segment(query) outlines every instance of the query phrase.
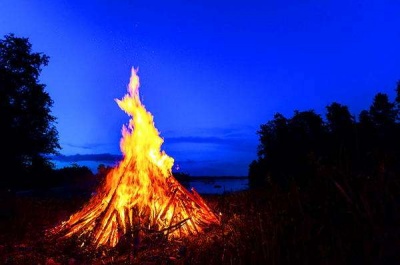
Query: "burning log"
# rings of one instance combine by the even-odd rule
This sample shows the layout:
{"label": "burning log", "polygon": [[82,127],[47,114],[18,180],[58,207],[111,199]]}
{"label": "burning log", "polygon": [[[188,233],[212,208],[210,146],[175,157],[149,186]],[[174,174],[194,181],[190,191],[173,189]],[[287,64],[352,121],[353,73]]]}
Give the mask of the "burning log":
{"label": "burning log", "polygon": [[195,190],[188,191],[175,179],[171,172],[174,160],[160,149],[163,141],[154,125],[153,118],[139,100],[139,80],[137,70],[133,69],[128,89],[128,94],[121,100],[116,100],[119,107],[132,117],[127,128],[123,125],[120,147],[124,157],[121,162],[107,174],[105,182],[99,187],[97,192],[82,209],[75,213],[67,220],[49,231],[50,235],[65,238],[76,236],[84,239],[96,248],[100,246],[115,247],[119,241],[121,237],[133,231],[144,233],[157,232],[169,239],[198,234],[211,224],[219,224],[220,221],[218,217]]}

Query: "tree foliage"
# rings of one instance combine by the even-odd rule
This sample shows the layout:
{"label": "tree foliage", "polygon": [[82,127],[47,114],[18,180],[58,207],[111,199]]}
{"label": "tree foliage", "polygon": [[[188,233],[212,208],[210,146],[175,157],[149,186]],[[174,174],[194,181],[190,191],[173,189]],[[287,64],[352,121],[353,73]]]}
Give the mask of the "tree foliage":
{"label": "tree foliage", "polygon": [[249,178],[251,187],[258,187],[262,184],[274,183],[285,189],[293,182],[298,186],[303,188],[307,186],[309,182],[320,176],[319,172],[328,170],[337,176],[341,175],[356,179],[362,176],[386,176],[400,173],[398,162],[400,158],[400,116],[400,81],[396,89],[396,99],[391,103],[387,94],[381,93],[376,94],[369,109],[360,112],[358,121],[351,115],[347,106],[334,102],[326,107],[327,112],[324,119],[312,110],[306,111],[295,111],[293,117],[287,118],[279,113],[275,115],[273,120],[261,125],[258,132],[259,138],[258,159],[252,162],[249,167]]}
{"label": "tree foliage", "polygon": [[46,155],[55,154],[60,147],[58,141],[58,133],[55,126],[56,119],[51,113],[53,102],[49,94],[45,91],[46,86],[38,81],[43,67],[48,64],[49,57],[42,53],[33,52],[28,38],[17,37],[12,34],[8,34],[0,42],[0,123],[2,135],[1,140],[1,147],[2,157],[0,164],[3,171],[11,173],[7,175],[2,173],[1,187],[9,187],[26,184],[33,181],[35,176],[42,175],[44,170],[48,169],[52,166]]}

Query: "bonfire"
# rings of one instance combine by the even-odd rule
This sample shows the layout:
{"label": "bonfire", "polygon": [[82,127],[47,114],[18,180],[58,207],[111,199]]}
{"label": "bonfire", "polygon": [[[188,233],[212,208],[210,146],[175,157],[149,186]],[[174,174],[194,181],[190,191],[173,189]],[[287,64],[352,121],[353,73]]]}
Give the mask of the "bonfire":
{"label": "bonfire", "polygon": [[83,239],[96,248],[101,246],[115,247],[123,236],[134,231],[144,234],[154,232],[164,235],[168,239],[185,237],[198,234],[211,225],[220,223],[219,218],[193,188],[189,191],[180,184],[174,177],[171,169],[175,161],[160,149],[163,141],[154,125],[153,116],[146,110],[139,97],[139,78],[137,74],[137,69],[132,68],[128,92],[122,100],[116,99],[117,105],[131,117],[128,125],[122,127],[122,137],[120,143],[120,147],[123,157],[116,167],[112,168],[107,175],[105,180],[98,188],[95,194],[82,209],[74,214],[66,221],[50,230],[50,234],[62,238],[68,238],[74,236]]}

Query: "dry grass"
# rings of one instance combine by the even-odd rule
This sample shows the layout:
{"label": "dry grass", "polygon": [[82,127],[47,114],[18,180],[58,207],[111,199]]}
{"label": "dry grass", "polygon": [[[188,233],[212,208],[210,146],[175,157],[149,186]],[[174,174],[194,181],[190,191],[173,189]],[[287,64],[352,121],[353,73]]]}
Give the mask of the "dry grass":
{"label": "dry grass", "polygon": [[[353,196],[340,185],[341,189],[331,190],[336,195],[326,194],[329,199],[313,202],[318,197],[310,198],[310,194],[317,196],[318,192],[301,192],[293,186],[288,192],[282,192],[274,188],[262,191],[247,191],[221,195],[204,196],[204,197],[214,211],[222,213],[222,226],[211,227],[204,233],[188,239],[168,241],[158,234],[148,235],[130,240],[123,240],[115,249],[94,251],[85,247],[76,239],[60,242],[49,242],[44,236],[44,230],[65,219],[88,199],[80,196],[69,199],[45,197],[24,197],[10,199],[13,211],[9,216],[2,216],[0,223],[0,264],[7,264],[395,264],[400,261],[397,253],[400,246],[400,229],[396,223],[398,216],[398,197],[389,199],[392,205],[383,202],[377,206],[374,196],[362,198],[357,206]],[[327,191],[321,190],[321,197]]]}

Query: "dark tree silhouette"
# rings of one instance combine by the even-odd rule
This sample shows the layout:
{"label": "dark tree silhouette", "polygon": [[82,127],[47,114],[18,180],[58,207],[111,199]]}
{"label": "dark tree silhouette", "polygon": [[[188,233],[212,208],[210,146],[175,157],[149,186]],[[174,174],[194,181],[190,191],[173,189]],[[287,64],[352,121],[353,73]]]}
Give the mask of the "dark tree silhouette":
{"label": "dark tree silhouette", "polygon": [[354,125],[354,118],[350,113],[347,106],[342,105],[338,103],[334,102],[326,107],[327,108],[327,112],[326,116],[328,124],[327,124],[329,131],[330,132],[338,137],[342,137],[346,135],[348,131],[353,129]]}
{"label": "dark tree silhouette", "polygon": [[260,143],[258,147],[258,160],[251,163],[249,169],[250,175],[249,173],[250,182],[253,187],[259,187],[266,184],[270,175],[277,176],[281,176],[275,178],[281,181],[285,181],[286,177],[284,173],[276,171],[274,169],[280,168],[287,151],[289,147],[288,137],[287,119],[281,114],[277,113],[272,121],[269,122],[260,126],[260,130],[258,132]]}
{"label": "dark tree silhouette", "polygon": [[327,144],[328,160],[330,164],[336,165],[342,170],[349,170],[349,164],[345,162],[355,161],[356,157],[356,149],[357,142],[355,121],[354,117],[350,113],[348,107],[335,102],[326,107],[327,111],[326,117],[327,121],[327,129],[329,133]]}
{"label": "dark tree silhouette", "polygon": [[255,186],[259,186],[259,184],[268,182],[268,178],[283,187],[287,187],[292,180],[300,185],[304,185],[308,181],[308,177],[314,174],[313,170],[314,166],[322,155],[323,149],[322,144],[326,134],[322,118],[312,110],[309,111],[295,111],[294,115],[291,119],[287,119],[281,114],[276,114],[273,120],[262,125],[258,132],[260,139],[260,144],[258,148],[258,160],[251,163],[249,170],[250,185]]}
{"label": "dark tree silhouette", "polygon": [[397,115],[397,122],[400,122],[400,79],[397,83],[396,92],[396,96],[395,100]]}
{"label": "dark tree silhouette", "polygon": [[[45,90],[45,85],[38,82],[42,67],[48,65],[49,57],[45,54],[33,52],[31,44],[27,38],[16,37],[12,34],[8,34],[0,42],[0,123],[2,135],[0,139],[2,158],[0,162],[0,167],[3,172],[0,180],[2,188],[9,188],[35,182],[34,176],[42,176],[44,170],[49,169],[52,165],[46,155],[55,154],[60,147],[58,141],[58,133],[55,126],[56,118],[50,114],[53,102],[50,96]],[[7,176],[4,172],[10,172]]]}
{"label": "dark tree silhouette", "polygon": [[260,141],[258,152],[258,159],[249,164],[249,174],[250,186],[257,187],[272,181],[285,189],[291,181],[300,187],[304,187],[317,175],[317,171],[328,171],[337,176],[346,176],[348,182],[357,181],[362,176],[368,177],[375,176],[386,176],[390,172],[394,173],[400,170],[397,165],[400,158],[400,126],[399,122],[400,81],[397,85],[395,102],[391,102],[386,94],[378,93],[374,98],[369,110],[365,110],[360,113],[358,123],[350,113],[348,107],[335,102],[326,107],[327,112],[325,121],[313,111],[295,111],[293,117],[287,119],[279,113],[275,115],[273,120],[261,125],[258,132]]}
{"label": "dark tree silhouette", "polygon": [[359,115],[359,122],[357,123],[358,139],[358,146],[360,157],[360,169],[364,172],[370,172],[373,170],[375,158],[374,159],[373,153],[377,145],[376,136],[376,132],[374,124],[372,118],[368,110],[362,110]]}
{"label": "dark tree silhouette", "polygon": [[375,97],[369,111],[374,128],[374,145],[372,151],[374,157],[378,164],[376,169],[381,177],[385,175],[389,167],[392,167],[395,162],[397,164],[395,153],[399,147],[398,132],[396,122],[397,110],[396,112],[395,103],[390,102],[387,95],[379,92]]}
{"label": "dark tree silhouette", "polygon": [[289,141],[290,145],[286,153],[286,161],[284,168],[291,180],[294,180],[297,185],[304,187],[315,175],[316,164],[319,164],[324,154],[325,149],[324,146],[324,140],[326,137],[326,130],[324,126],[324,123],[320,115],[315,113],[313,109],[308,111],[296,111],[293,117],[288,121],[289,133]]}
{"label": "dark tree silhouette", "polygon": [[388,96],[387,94],[379,93],[375,95],[374,99],[369,111],[373,122],[377,128],[382,129],[392,126],[395,122],[396,116],[395,104],[389,101]]}

